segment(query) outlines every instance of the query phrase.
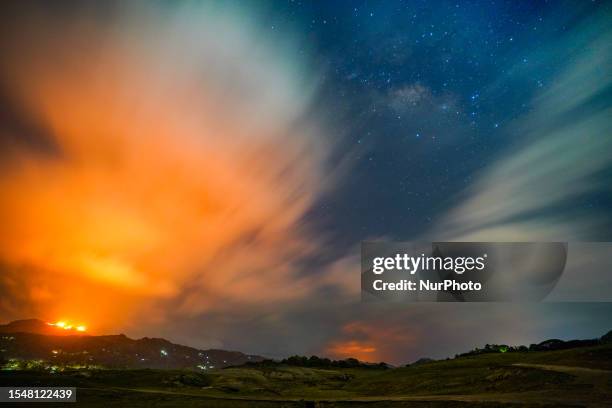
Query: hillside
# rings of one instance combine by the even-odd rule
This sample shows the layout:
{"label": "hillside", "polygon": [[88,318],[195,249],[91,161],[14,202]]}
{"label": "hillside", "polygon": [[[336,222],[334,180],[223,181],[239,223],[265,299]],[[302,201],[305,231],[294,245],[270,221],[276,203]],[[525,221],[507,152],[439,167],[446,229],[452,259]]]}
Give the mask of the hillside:
{"label": "hillside", "polygon": [[132,339],[124,335],[111,335],[95,336],[83,334],[61,330],[34,319],[26,321],[17,321],[0,327],[0,359],[12,360],[14,364],[29,364],[31,368],[55,367],[82,368],[88,367],[134,369],[143,368],[178,369],[196,369],[205,370],[263,360],[258,356],[245,354],[240,352],[211,349],[203,350],[176,344],[162,338],[152,338]]}
{"label": "hillside", "polygon": [[610,364],[612,357],[612,344],[553,351],[485,354],[431,362],[400,368],[338,368],[326,369],[275,364],[253,365],[200,372],[182,370],[78,370],[61,372],[52,375],[44,371],[0,371],[0,382],[24,385],[77,386],[80,403],[87,406],[102,407],[110,401],[116,401],[125,406],[140,407],[159,406],[163,407],[184,406],[305,408],[310,407],[514,407],[605,407],[612,392],[612,371],[591,367],[595,364]]}
{"label": "hillside", "polygon": [[597,339],[565,341],[554,339],[530,346],[509,347],[504,345],[487,345],[451,359],[436,361],[425,359],[405,367],[393,368],[383,364],[365,364],[353,359],[336,361],[314,357],[291,357],[281,361],[264,360],[259,357],[218,350],[200,350],[175,344],[163,339],[146,338],[135,340],[122,335],[104,336],[53,336],[41,334],[3,332],[0,348],[5,359],[10,359],[0,372],[0,383],[27,386],[77,386],[79,402],[86,406],[105,407],[110,400],[134,407],[163,406],[272,407],[431,407],[497,407],[528,406],[547,407],[606,406],[612,391],[612,345],[609,333]]}
{"label": "hillside", "polygon": [[83,327],[79,327],[83,330],[77,330],[77,328],[70,326],[64,326],[64,324],[57,326],[56,324],[48,323],[38,319],[25,319],[23,320],[17,320],[4,325],[0,325],[0,334],[5,333],[26,333],[61,336],[78,335],[84,335],[86,334]]}

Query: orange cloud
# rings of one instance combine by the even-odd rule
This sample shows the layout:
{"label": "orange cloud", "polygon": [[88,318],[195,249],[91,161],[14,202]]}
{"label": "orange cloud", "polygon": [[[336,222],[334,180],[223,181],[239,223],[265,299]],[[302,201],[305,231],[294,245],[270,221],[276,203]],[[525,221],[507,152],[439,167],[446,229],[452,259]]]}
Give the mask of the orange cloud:
{"label": "orange cloud", "polygon": [[328,353],[335,358],[350,358],[348,357],[356,358],[362,361],[374,361],[377,351],[376,347],[370,344],[360,342],[355,340],[350,341],[334,343],[329,346],[327,350]]}
{"label": "orange cloud", "polygon": [[166,17],[149,10],[125,10],[109,23],[82,18],[65,23],[42,17],[25,32],[17,50],[13,47],[3,78],[10,78],[11,95],[48,133],[57,151],[47,155],[19,149],[0,175],[0,257],[7,271],[0,282],[9,295],[0,305],[7,314],[34,313],[50,320],[62,315],[101,329],[130,321],[134,315],[163,320],[165,311],[152,305],[171,300],[181,313],[198,313],[227,305],[275,302],[302,296],[310,289],[293,283],[296,262],[317,248],[313,237],[299,222],[325,185],[329,144],[316,122],[305,118],[313,90],[306,74],[290,63],[296,59],[272,39],[264,37],[229,12],[192,6]]}
{"label": "orange cloud", "polygon": [[333,340],[324,348],[323,353],[334,358],[347,358],[352,357],[366,362],[395,361],[397,350],[406,349],[415,344],[417,340],[416,331],[408,325],[390,321],[360,321],[347,322],[342,328],[338,339]]}

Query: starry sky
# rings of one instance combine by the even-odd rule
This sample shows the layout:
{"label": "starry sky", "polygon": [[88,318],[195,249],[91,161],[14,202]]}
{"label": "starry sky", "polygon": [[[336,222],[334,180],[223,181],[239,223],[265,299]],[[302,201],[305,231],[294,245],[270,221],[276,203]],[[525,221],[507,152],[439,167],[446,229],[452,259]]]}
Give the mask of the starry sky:
{"label": "starry sky", "polygon": [[[357,163],[350,180],[314,211],[314,217],[327,218],[341,237],[393,236],[408,239],[420,234],[434,223],[436,218],[454,204],[452,199],[473,184],[478,173],[522,141],[522,136],[511,126],[534,109],[534,99],[553,84],[563,70],[577,57],[576,52],[581,45],[576,38],[583,25],[610,8],[600,2],[590,2],[580,5],[555,2],[417,2],[387,4],[361,3],[304,6],[291,3],[288,17],[302,22],[328,67],[325,78],[332,99],[348,124],[345,128],[347,143],[354,146]],[[610,210],[610,195],[583,196],[573,204],[581,209]]]}
{"label": "starry sky", "polygon": [[610,2],[452,1],[394,1],[166,3],[60,2],[50,5],[34,1],[2,6],[0,52],[0,271],[0,312],[7,320],[32,317],[83,322],[97,332],[163,337],[192,346],[232,349],[279,358],[294,354],[313,354],[402,364],[423,357],[443,358],[488,343],[527,344],[550,338],[591,338],[612,329],[612,304],[604,302],[521,304],[363,304],[359,294],[359,243],[363,240],[568,241],[612,241],[612,111],[612,38]]}

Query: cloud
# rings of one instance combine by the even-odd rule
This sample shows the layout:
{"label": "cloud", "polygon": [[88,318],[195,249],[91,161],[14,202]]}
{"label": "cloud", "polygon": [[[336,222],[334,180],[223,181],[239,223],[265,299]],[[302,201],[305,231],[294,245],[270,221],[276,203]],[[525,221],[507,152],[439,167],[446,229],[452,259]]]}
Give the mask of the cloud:
{"label": "cloud", "polygon": [[[422,239],[472,241],[594,240],[609,226],[610,215],[582,205],[586,200],[610,195],[609,173],[612,163],[609,153],[612,149],[610,116],[612,112],[606,100],[612,80],[603,67],[609,65],[612,55],[610,30],[601,31],[602,21],[596,19],[572,30],[551,49],[538,49],[539,58],[568,61],[563,71],[550,80],[551,85],[535,96],[529,113],[509,123],[504,130],[518,142],[513,148],[496,157],[474,178],[475,182],[459,195],[451,198],[453,203],[448,211],[440,216],[435,226],[424,234]],[[528,344],[550,338],[595,338],[608,331],[606,316],[611,304],[507,304],[414,304],[410,305],[369,303],[335,308],[341,329],[330,335],[329,341],[318,346],[321,353],[341,357],[354,353],[369,361],[409,362],[421,357],[443,358],[487,343]],[[573,267],[576,274],[563,281],[556,299],[600,299],[610,269],[598,267],[604,276],[593,275],[593,257],[602,257],[605,245],[583,254],[591,262]],[[388,93],[387,105],[396,111],[411,114],[424,106],[432,107],[431,94],[424,86],[411,85]],[[579,263],[586,259],[579,256],[571,259]]]}
{"label": "cloud", "polygon": [[[307,61],[297,56],[295,38],[275,38],[253,23],[251,10],[196,5],[158,6],[142,3],[60,13],[24,8],[16,18],[4,18],[2,26],[2,102],[9,100],[13,109],[3,108],[0,186],[0,312],[6,319],[34,316],[52,319],[67,318],[85,322],[94,330],[113,332],[127,328],[130,335],[159,335],[194,346],[236,349],[278,357],[307,353],[403,363],[422,357],[442,358],[487,343],[525,344],[549,337],[592,337],[601,335],[611,309],[607,304],[571,306],[544,305],[418,304],[359,304],[359,264],[356,250],[315,272],[303,270],[305,259],[321,250],[323,238],[303,225],[303,216],[323,191],[333,191],[338,179],[327,163],[335,141],[310,109],[317,96],[317,76]],[[609,38],[599,38],[538,98],[530,115],[506,128],[524,143],[485,169],[429,235],[437,239],[538,240],[589,236],[600,220],[593,214],[551,211],[591,192],[606,191],[597,177],[609,162],[610,130],[597,96],[611,85],[603,67],[610,57]],[[411,83],[371,98],[391,115],[402,115],[401,128],[437,134],[467,126],[455,115],[455,97],[433,93],[425,83]]]}
{"label": "cloud", "polygon": [[414,346],[416,342],[419,329],[409,324],[387,324],[374,321],[362,320],[355,320],[343,325],[339,338],[332,341],[327,347],[324,352],[332,357],[341,359],[351,357],[364,361],[374,362],[379,361],[394,361],[392,350],[397,350],[401,348],[409,348]]}
{"label": "cloud", "polygon": [[0,177],[0,255],[3,271],[0,281],[3,316],[20,318],[24,312],[51,319],[64,318],[79,320],[101,330],[129,323],[167,320],[172,313],[164,304],[172,304],[179,314],[194,315],[235,305],[259,305],[304,297],[311,288],[293,286],[298,262],[317,248],[317,237],[299,222],[332,175],[326,162],[333,143],[310,110],[318,79],[293,52],[290,41],[265,35],[254,23],[249,10],[193,4],[178,6],[161,6],[139,3],[108,8],[103,14],[84,7],[63,17],[41,9],[20,8],[16,22],[5,28],[2,78],[12,102],[44,131],[54,147],[54,154],[44,155],[26,145],[11,151]]}
{"label": "cloud", "polygon": [[476,181],[457,198],[458,204],[443,217],[430,235],[436,239],[509,241],[570,240],[592,239],[609,219],[591,210],[582,210],[575,204],[588,195],[610,194],[610,187],[605,178],[605,173],[612,165],[610,154],[612,147],[610,116],[612,112],[607,104],[600,104],[602,93],[612,85],[612,79],[600,68],[612,59],[611,35],[609,31],[594,33],[589,30],[582,30],[563,41],[585,43],[584,48],[549,87],[535,98],[531,112],[507,127],[506,131],[523,142],[496,160],[476,177]]}

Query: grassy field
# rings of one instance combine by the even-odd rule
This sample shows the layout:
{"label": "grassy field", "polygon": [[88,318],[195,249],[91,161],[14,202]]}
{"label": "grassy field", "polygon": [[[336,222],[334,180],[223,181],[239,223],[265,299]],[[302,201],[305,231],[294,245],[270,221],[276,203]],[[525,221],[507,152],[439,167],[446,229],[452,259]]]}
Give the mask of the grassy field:
{"label": "grassy field", "polygon": [[0,382],[4,385],[76,386],[79,404],[92,407],[114,405],[141,407],[205,406],[210,407],[391,407],[460,407],[467,406],[488,407],[513,406],[612,406],[612,346],[606,345],[558,351],[488,354],[427,363],[415,366],[392,369],[355,368],[351,369],[323,369],[275,365],[270,366],[229,368],[206,373],[174,370],[111,370],[67,371],[54,374],[32,371],[0,371]]}

